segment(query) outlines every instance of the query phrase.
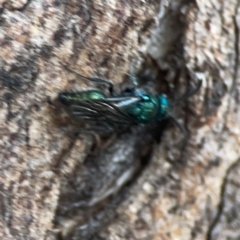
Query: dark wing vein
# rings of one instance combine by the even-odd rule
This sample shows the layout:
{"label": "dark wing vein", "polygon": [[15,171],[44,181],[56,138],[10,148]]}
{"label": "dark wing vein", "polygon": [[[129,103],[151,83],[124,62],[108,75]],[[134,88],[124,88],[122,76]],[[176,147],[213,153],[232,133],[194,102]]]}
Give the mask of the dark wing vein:
{"label": "dark wing vein", "polygon": [[98,123],[100,125],[109,125],[109,126],[114,128],[123,125],[133,125],[135,122],[130,116],[123,112],[120,108],[109,102],[107,100],[102,100],[86,101],[73,105],[70,106],[71,112],[74,117],[81,120],[85,120],[89,123],[94,122],[94,123]]}

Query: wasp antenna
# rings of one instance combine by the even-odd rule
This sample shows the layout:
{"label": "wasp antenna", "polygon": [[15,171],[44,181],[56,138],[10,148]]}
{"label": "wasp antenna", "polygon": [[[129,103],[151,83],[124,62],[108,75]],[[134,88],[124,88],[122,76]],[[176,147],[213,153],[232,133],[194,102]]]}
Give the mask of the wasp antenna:
{"label": "wasp antenna", "polygon": [[91,81],[91,78],[85,76],[81,74],[75,70],[68,66],[64,64],[62,64],[64,67],[65,68],[69,71],[75,74],[80,77]]}
{"label": "wasp antenna", "polygon": [[138,85],[137,78],[132,76],[130,76],[130,78],[134,86],[138,87]]}
{"label": "wasp antenna", "polygon": [[137,78],[136,77],[126,73],[126,74],[130,79],[130,80],[135,87],[139,87],[138,86]]}
{"label": "wasp antenna", "polygon": [[133,84],[133,85],[137,87],[138,85],[138,83],[136,77],[130,75],[130,79]]}
{"label": "wasp antenna", "polygon": [[96,82],[101,84],[105,84],[109,85],[109,91],[111,95],[115,95],[113,94],[115,93],[113,83],[107,80],[101,79],[102,78],[97,78],[87,77],[81,74],[75,70],[64,64],[62,64],[67,70],[73,73],[82,78],[86,79],[90,81]]}

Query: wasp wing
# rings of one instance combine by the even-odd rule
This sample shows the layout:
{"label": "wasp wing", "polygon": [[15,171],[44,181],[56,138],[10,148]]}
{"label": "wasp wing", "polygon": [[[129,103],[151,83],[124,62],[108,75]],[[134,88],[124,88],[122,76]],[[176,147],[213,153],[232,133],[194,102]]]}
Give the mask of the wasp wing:
{"label": "wasp wing", "polygon": [[137,123],[123,110],[128,106],[141,100],[141,97],[115,97],[111,98],[107,98],[103,100],[97,99],[99,100],[92,100],[79,102],[78,104],[74,104],[70,106],[70,111],[74,118],[85,121],[90,125],[94,125],[94,127],[98,126],[100,130],[101,129],[106,128],[106,130],[114,130],[124,128]]}

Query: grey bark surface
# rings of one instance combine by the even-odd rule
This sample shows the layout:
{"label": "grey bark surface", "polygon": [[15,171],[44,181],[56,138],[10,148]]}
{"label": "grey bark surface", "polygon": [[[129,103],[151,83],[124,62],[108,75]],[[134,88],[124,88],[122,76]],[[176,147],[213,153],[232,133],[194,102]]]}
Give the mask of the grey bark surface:
{"label": "grey bark surface", "polygon": [[[217,240],[240,239],[240,181],[240,131],[239,30],[240,25],[239,1],[196,1],[185,0],[154,1],[124,0],[120,1],[34,0],[28,1],[0,1],[0,107],[0,238],[5,240],[16,239],[161,239],[197,239]],[[79,78],[64,68],[64,63],[84,75],[101,77],[113,81],[118,92],[129,84],[128,75],[137,75],[140,82],[150,93],[165,92],[175,100],[183,94],[188,85],[195,86],[200,78],[203,84],[199,92],[186,102],[179,102],[170,113],[186,128],[188,134],[184,144],[179,144],[182,139],[182,133],[166,121],[148,126],[138,126],[119,136],[106,140],[84,133],[77,136],[73,133],[79,130],[79,126],[72,122],[56,101],[59,92],[95,89],[100,87]],[[160,143],[154,141],[161,135]]]}

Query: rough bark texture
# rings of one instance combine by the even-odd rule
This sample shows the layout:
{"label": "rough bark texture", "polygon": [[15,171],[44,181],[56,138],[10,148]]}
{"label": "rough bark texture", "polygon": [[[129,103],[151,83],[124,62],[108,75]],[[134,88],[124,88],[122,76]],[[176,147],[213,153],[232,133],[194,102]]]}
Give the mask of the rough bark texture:
{"label": "rough bark texture", "polygon": [[[1,1],[0,22],[0,94],[1,98],[0,109],[0,239],[66,239],[197,239],[240,239],[240,181],[240,135],[239,30],[240,23],[239,10],[239,1],[200,1],[183,0],[155,1],[123,0],[119,1],[49,0],[23,1]],[[117,90],[121,89],[120,83],[127,80],[127,74],[137,75],[143,86],[152,91],[165,91],[171,96],[180,96],[189,81],[196,84],[196,78],[202,79],[202,89],[187,102],[175,107],[173,113],[189,132],[185,144],[178,144],[182,137],[180,131],[175,127],[165,129],[166,121],[151,126],[134,128],[113,140],[109,147],[102,148],[103,140],[94,145],[95,140],[89,133],[77,137],[71,133],[77,129],[64,115],[55,100],[60,91],[96,88],[93,84],[79,79],[63,67],[62,62],[87,76],[96,76],[113,80]],[[162,140],[158,144],[153,140],[160,136]]]}

